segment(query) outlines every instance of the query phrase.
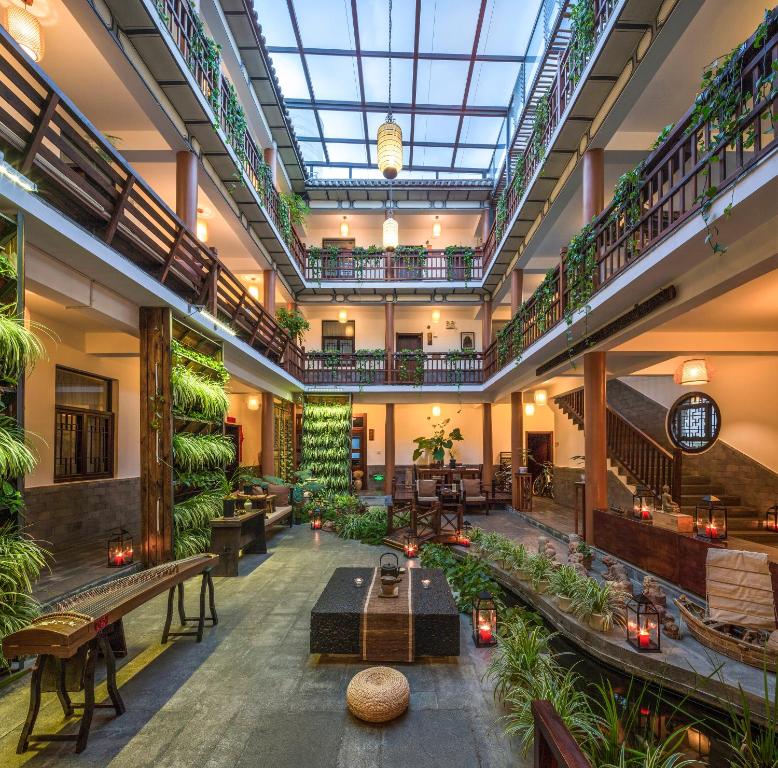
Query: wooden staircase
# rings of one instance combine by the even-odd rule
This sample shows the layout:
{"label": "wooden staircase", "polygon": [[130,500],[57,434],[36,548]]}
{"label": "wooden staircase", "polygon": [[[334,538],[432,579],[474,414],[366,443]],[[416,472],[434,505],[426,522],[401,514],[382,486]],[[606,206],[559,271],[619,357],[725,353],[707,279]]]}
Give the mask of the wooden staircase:
{"label": "wooden staircase", "polygon": [[[607,451],[612,467],[631,490],[640,485],[650,487],[657,496],[661,495],[661,486],[665,484],[670,486],[673,498],[680,506],[683,513],[694,515],[695,508],[705,495],[716,495],[727,508],[728,520],[728,535],[765,543],[774,543],[775,533],[764,530],[762,517],[758,511],[742,504],[739,496],[727,493],[725,486],[702,474],[683,473],[682,452],[677,449],[671,453],[652,438],[630,423],[625,417],[608,406],[607,411]],[[582,431],[584,426],[583,388],[554,397],[554,402],[567,417]]]}

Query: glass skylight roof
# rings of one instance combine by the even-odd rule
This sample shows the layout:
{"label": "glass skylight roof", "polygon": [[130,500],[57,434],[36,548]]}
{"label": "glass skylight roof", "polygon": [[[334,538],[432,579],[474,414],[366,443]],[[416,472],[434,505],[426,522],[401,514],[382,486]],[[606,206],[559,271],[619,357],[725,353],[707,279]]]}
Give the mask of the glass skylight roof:
{"label": "glass skylight roof", "polygon": [[[402,0],[393,0],[392,63],[392,106],[395,119],[403,127],[404,169],[398,178],[484,178],[493,173],[505,150],[506,122],[522,64],[536,57],[526,55],[531,36],[542,26],[541,0],[419,0]],[[388,0],[253,0],[310,175],[319,178],[382,178],[375,165],[376,131],[388,112]]]}

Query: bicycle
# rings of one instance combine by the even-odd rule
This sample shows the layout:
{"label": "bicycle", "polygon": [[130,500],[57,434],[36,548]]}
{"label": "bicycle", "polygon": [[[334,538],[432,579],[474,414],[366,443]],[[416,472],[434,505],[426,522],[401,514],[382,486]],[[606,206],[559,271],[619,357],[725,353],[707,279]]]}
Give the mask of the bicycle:
{"label": "bicycle", "polygon": [[541,470],[533,482],[532,491],[534,496],[544,496],[554,500],[553,477],[553,465],[549,462],[544,462],[540,464]]}

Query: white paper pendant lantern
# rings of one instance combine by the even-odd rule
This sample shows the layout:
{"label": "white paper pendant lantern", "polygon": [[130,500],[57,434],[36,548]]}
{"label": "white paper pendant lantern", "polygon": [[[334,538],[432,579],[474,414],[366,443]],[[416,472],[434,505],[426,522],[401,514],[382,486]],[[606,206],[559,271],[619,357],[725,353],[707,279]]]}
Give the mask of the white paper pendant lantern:
{"label": "white paper pendant lantern", "polygon": [[402,169],[402,132],[400,127],[392,118],[388,118],[379,128],[377,136],[377,152],[378,166],[384,177],[391,180],[396,178],[398,174]]}
{"label": "white paper pendant lantern", "polygon": [[390,210],[383,224],[383,246],[384,250],[393,250],[399,245],[399,226],[396,218],[395,220]]}
{"label": "white paper pendant lantern", "polygon": [[[42,32],[38,18],[31,13],[27,8],[10,5],[7,11],[7,29],[10,35],[30,58],[36,62],[40,62],[44,52]],[[29,1],[28,5],[33,4]]]}

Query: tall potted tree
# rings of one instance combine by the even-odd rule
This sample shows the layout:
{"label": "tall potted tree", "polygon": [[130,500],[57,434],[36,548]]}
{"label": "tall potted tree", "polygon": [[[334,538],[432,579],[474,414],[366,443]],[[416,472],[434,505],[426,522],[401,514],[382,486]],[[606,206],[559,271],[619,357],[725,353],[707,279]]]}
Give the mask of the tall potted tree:
{"label": "tall potted tree", "polygon": [[[442,464],[446,451],[451,449],[455,441],[463,441],[463,437],[458,426],[447,433],[446,429],[450,421],[450,417],[440,422],[431,424],[433,432],[431,437],[416,437],[413,442],[418,446],[414,449],[413,458],[415,462],[426,453],[435,464]],[[431,417],[427,417],[427,421],[431,421]]]}

